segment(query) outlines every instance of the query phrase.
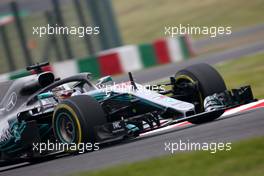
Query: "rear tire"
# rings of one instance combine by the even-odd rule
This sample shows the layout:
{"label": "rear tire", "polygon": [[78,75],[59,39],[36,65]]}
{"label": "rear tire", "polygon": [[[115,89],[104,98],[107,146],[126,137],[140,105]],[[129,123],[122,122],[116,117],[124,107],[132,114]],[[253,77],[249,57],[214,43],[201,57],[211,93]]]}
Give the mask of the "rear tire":
{"label": "rear tire", "polygon": [[73,143],[77,144],[82,143],[96,143],[96,137],[94,127],[100,125],[102,125],[107,122],[104,112],[99,103],[93,98],[89,96],[85,95],[78,95],[80,96],[75,96],[65,100],[59,104],[56,108],[54,112],[52,123],[53,123],[53,127],[55,138],[61,143]]}
{"label": "rear tire", "polygon": [[[204,110],[203,102],[206,97],[214,94],[215,93],[219,93],[223,92],[227,89],[224,81],[220,74],[213,67],[209,65],[204,63],[200,63],[200,64],[193,65],[186,68],[177,72],[175,76],[176,82],[177,85],[183,81],[193,83],[197,82],[198,84],[198,92],[193,96],[197,97],[197,99],[199,103],[196,107],[196,113],[200,113],[205,111]],[[207,119],[202,119],[190,120],[190,122],[195,124],[199,124],[211,121],[219,117],[211,117]],[[194,102],[189,102],[192,103]]]}

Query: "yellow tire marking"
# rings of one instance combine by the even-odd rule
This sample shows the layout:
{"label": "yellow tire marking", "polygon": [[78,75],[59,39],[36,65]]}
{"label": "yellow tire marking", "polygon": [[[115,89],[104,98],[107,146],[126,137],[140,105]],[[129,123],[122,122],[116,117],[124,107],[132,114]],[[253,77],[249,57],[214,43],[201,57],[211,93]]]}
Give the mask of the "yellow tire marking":
{"label": "yellow tire marking", "polygon": [[[190,82],[195,83],[195,81],[190,77],[186,75],[180,75],[175,78],[176,80],[176,82],[181,79],[189,80]],[[203,106],[203,100],[200,90],[199,93],[198,92],[200,101],[202,104]]]}
{"label": "yellow tire marking", "polygon": [[[78,131],[78,140],[77,144],[81,143],[82,139],[82,134],[80,122],[78,118],[78,117],[73,109],[69,106],[65,104],[59,104],[56,108],[56,109],[53,114],[53,125],[55,122],[55,115],[58,110],[62,108],[67,110],[71,113],[74,118],[77,125]],[[53,129],[54,131],[54,126]]]}

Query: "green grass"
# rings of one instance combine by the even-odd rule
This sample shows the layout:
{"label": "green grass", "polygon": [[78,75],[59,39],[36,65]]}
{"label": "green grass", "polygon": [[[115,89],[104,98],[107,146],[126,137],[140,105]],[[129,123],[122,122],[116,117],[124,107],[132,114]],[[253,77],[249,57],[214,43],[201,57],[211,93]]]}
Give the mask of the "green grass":
{"label": "green grass", "polygon": [[248,56],[237,60],[226,62],[216,65],[216,67],[221,74],[225,80],[228,87],[230,88],[234,88],[245,85],[251,85],[253,90],[254,95],[258,98],[263,98],[264,96],[264,80],[263,82],[264,74],[264,54],[257,54],[259,55]]}
{"label": "green grass", "polygon": [[214,154],[210,154],[209,152],[202,151],[198,152],[178,153],[173,155],[165,156],[144,161],[142,161],[130,164],[125,164],[118,166],[105,169],[99,171],[89,172],[85,172],[76,174],[73,176],[116,176],[120,175],[133,176],[144,176],[148,175],[155,176],[173,175],[182,176],[212,176],[210,175],[219,176],[254,176],[262,176],[264,172],[264,139],[263,137],[236,143],[231,145],[232,149],[229,151],[219,151]]}
{"label": "green grass", "polygon": [[123,36],[126,43],[148,42],[160,37],[164,36],[164,26],[178,26],[180,23],[185,25],[189,24],[195,26],[232,26],[232,29],[235,29],[264,22],[263,14],[264,8],[264,1],[260,0],[232,0],[234,1],[226,0],[205,0],[197,2],[196,0],[142,0],[138,1],[132,0],[114,0],[114,5]]}

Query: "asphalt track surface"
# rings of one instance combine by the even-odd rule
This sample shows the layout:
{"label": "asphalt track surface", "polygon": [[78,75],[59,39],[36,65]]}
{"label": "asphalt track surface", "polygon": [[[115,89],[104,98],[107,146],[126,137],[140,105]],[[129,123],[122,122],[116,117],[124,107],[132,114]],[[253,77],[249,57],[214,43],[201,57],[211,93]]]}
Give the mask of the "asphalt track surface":
{"label": "asphalt track surface", "polygon": [[220,35],[214,38],[208,37],[210,38],[199,39],[201,40],[194,41],[193,45],[196,50],[198,51],[202,49],[206,48],[211,45],[213,45],[217,43],[221,43],[228,42],[232,40],[240,39],[244,37],[246,37],[250,35],[258,33],[262,31],[264,31],[264,24],[259,24],[254,26],[248,27],[246,27],[236,31],[233,31],[231,35]]}
{"label": "asphalt track surface", "polygon": [[264,115],[264,108],[260,108],[254,110],[222,118],[213,122],[201,125],[189,125],[146,137],[142,137],[126,143],[120,144],[102,149],[99,151],[76,156],[65,157],[33,165],[19,166],[15,168],[8,169],[0,173],[1,175],[16,176],[29,175],[27,176],[36,175],[40,176],[57,175],[65,175],[80,171],[96,169],[122,163],[122,164],[146,159],[153,157],[164,155],[171,155],[170,151],[165,151],[165,142],[173,142],[186,141],[203,143],[201,142],[231,142],[243,139],[264,135],[264,127],[263,129],[264,121],[263,119]]}
{"label": "asphalt track surface", "polygon": [[[103,148],[98,151],[75,156],[67,156],[44,162],[30,165],[25,163],[20,165],[16,165],[0,168],[0,175],[16,176],[17,175],[23,176],[24,175],[30,176],[36,175],[40,176],[55,175],[63,175],[82,171],[102,168],[122,163],[127,163],[146,159],[171,153],[165,150],[164,142],[179,142],[179,140],[185,140],[189,139],[192,142],[229,142],[264,135],[264,108],[260,108],[258,109],[225,117],[213,122],[201,125],[189,125],[156,134],[141,137],[132,141]],[[229,60],[235,59],[239,57],[264,51],[264,42],[262,43],[257,43],[214,54],[203,56],[203,58],[195,58],[179,64],[172,64],[154,68],[134,73],[135,78],[137,82],[144,83],[173,75],[178,70],[184,67],[195,63],[204,62],[209,64],[213,64]],[[127,75],[116,77],[116,81],[126,81],[128,76]]]}

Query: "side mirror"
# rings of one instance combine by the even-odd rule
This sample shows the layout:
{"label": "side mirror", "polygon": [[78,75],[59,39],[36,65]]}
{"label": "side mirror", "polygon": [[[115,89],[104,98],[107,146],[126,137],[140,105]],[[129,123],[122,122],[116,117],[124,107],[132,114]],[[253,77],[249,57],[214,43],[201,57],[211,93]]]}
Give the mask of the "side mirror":
{"label": "side mirror", "polygon": [[96,86],[102,85],[103,84],[111,82],[109,83],[112,84],[113,84],[113,80],[111,76],[107,76],[103,77],[99,79],[98,80],[96,84]]}

